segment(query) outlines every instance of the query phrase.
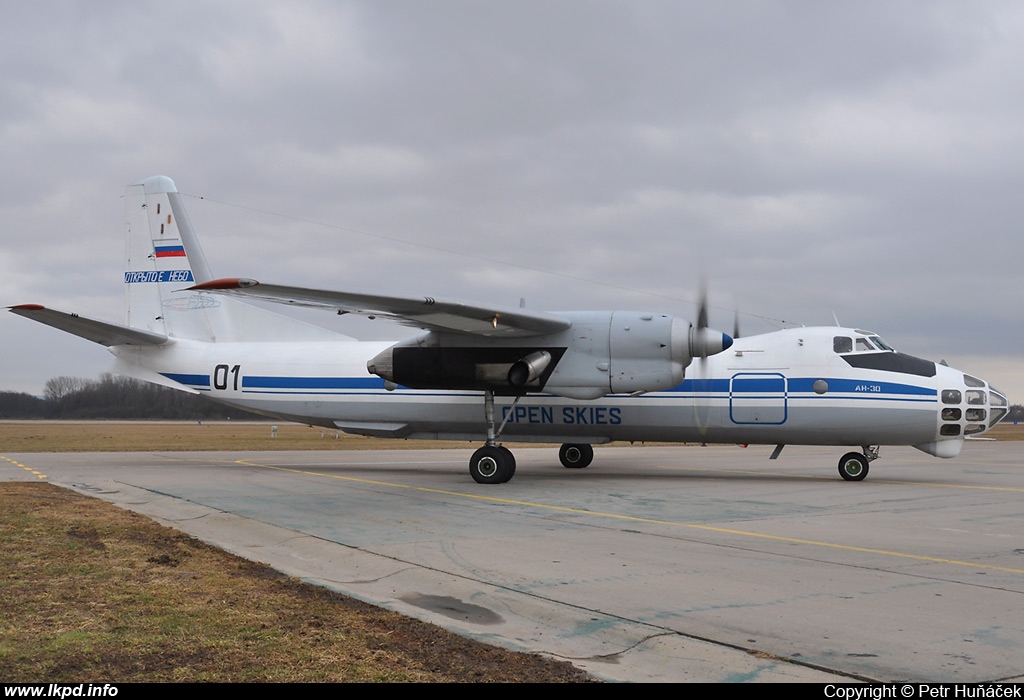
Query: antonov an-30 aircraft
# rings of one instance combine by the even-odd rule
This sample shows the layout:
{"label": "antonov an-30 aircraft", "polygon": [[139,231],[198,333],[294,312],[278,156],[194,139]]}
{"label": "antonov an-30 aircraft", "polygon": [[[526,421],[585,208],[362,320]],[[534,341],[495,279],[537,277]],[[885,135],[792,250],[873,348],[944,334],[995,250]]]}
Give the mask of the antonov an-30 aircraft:
{"label": "antonov an-30 aircraft", "polygon": [[[370,436],[484,441],[470,460],[470,474],[479,483],[505,483],[515,474],[515,456],[500,441],[563,443],[558,457],[566,468],[588,467],[593,457],[592,445],[616,441],[656,441],[776,445],[772,459],[788,444],[854,446],[838,463],[844,480],[863,480],[881,445],[911,445],[936,457],[956,457],[965,439],[985,432],[1008,414],[1008,399],[984,381],[949,367],[897,352],[872,332],[838,327],[797,328],[737,339],[708,328],[703,303],[697,324],[658,313],[619,311],[544,312],[426,298],[389,297],[264,284],[247,278],[214,279],[172,180],[155,176],[127,188],[126,320],[123,326],[29,304],[10,307],[10,311],[106,346],[115,357],[115,373],[198,394],[264,415]],[[390,319],[423,331],[403,342],[364,342],[246,303],[246,297]],[[696,378],[683,379],[685,370],[695,359]]]}

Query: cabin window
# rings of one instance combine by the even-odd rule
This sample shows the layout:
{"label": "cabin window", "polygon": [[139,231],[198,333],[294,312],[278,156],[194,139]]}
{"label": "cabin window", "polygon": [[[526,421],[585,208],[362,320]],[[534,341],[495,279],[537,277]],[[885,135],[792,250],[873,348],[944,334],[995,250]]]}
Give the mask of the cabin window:
{"label": "cabin window", "polygon": [[941,413],[943,421],[956,421],[960,420],[961,416],[961,409],[957,408],[943,408]]}
{"label": "cabin window", "polygon": [[985,392],[978,390],[967,390],[966,395],[967,403],[971,405],[985,405]]}
{"label": "cabin window", "polygon": [[959,404],[961,401],[961,391],[954,389],[942,390],[942,403],[947,404]]}
{"label": "cabin window", "polygon": [[834,353],[845,353],[852,352],[853,348],[851,338],[843,336],[836,336],[833,341]]}

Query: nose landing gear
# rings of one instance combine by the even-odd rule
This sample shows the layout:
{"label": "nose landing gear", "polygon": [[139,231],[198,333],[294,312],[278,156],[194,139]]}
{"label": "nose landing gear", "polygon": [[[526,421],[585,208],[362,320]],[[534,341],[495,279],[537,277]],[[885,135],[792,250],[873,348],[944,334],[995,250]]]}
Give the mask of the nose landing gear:
{"label": "nose landing gear", "polygon": [[860,481],[865,479],[869,471],[869,462],[879,457],[879,447],[875,446],[863,446],[863,454],[855,452],[850,452],[846,454],[840,459],[838,467],[839,472],[842,478],[847,481]]}

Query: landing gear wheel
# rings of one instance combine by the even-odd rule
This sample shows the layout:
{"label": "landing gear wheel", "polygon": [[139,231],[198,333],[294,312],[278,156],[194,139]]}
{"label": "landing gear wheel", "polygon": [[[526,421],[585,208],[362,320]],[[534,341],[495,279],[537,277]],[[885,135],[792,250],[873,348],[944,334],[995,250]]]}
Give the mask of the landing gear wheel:
{"label": "landing gear wheel", "polygon": [[477,483],[486,484],[494,484],[503,483],[510,480],[515,470],[515,462],[509,449],[497,446],[484,446],[475,451],[469,463],[470,474]]}
{"label": "landing gear wheel", "polygon": [[508,482],[514,475],[516,471],[516,461],[513,453],[506,447],[502,446],[498,446],[498,449],[502,451],[507,461],[507,468],[508,466],[507,474],[502,483]]}
{"label": "landing gear wheel", "polygon": [[854,452],[850,452],[843,456],[839,462],[839,472],[843,479],[847,481],[862,481],[867,475],[869,470],[868,461],[864,455]]}
{"label": "landing gear wheel", "polygon": [[594,454],[592,446],[588,444],[564,444],[560,447],[559,454],[559,458],[562,465],[567,468],[584,468],[590,465],[593,459]]}

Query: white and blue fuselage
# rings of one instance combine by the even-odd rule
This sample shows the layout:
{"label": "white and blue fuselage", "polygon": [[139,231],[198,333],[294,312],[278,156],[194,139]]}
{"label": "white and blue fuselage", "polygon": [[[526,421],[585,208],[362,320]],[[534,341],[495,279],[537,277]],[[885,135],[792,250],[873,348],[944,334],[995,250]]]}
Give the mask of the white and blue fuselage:
{"label": "white and blue fuselage", "polygon": [[[541,394],[496,399],[497,420],[505,423],[502,436],[506,441],[584,443],[639,441],[837,445],[913,445],[940,458],[958,455],[964,437],[982,433],[1004,417],[1009,407],[1006,397],[982,381],[953,368],[897,353],[866,331],[833,327],[788,329],[738,340],[726,351],[691,364],[682,383],[670,389],[634,395],[609,395],[591,401]],[[392,344],[344,340],[298,344],[287,342],[219,343],[179,340],[170,348],[118,348],[117,355],[213,399],[262,414],[374,436],[478,440],[484,436],[481,392],[397,388],[367,371],[367,362]]]}

